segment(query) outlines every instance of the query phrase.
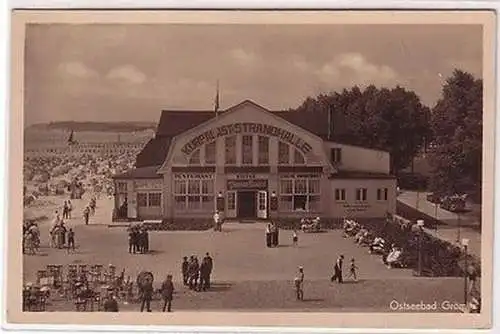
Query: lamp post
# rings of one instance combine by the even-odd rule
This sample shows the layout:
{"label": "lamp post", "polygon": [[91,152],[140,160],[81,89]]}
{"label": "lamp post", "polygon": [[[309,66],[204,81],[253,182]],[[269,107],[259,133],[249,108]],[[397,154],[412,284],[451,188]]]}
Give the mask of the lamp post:
{"label": "lamp post", "polygon": [[418,276],[422,276],[422,237],[424,224],[424,220],[420,219],[421,220],[417,220],[417,224],[419,231],[418,251]]}
{"label": "lamp post", "polygon": [[465,238],[462,239],[462,244],[464,252],[464,303],[467,307],[468,297],[468,288],[467,281],[468,271],[467,251],[468,249],[469,239]]}

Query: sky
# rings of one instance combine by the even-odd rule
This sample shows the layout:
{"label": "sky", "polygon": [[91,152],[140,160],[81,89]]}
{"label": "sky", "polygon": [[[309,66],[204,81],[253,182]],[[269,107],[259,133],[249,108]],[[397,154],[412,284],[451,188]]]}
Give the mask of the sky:
{"label": "sky", "polygon": [[455,68],[464,69],[480,79],[482,72],[482,27],[474,25],[229,25],[184,25],[160,24],[140,25],[136,24],[102,25],[37,24],[28,26],[26,33],[25,58],[25,125],[55,121],[148,121],[157,122],[162,109],[213,110],[217,84],[219,80],[221,109],[225,109],[246,99],[250,99],[272,111],[298,107],[306,97],[340,90],[357,85],[364,87],[371,84],[381,87],[392,87],[399,85],[415,91],[426,105],[432,106],[440,96],[442,84]]}

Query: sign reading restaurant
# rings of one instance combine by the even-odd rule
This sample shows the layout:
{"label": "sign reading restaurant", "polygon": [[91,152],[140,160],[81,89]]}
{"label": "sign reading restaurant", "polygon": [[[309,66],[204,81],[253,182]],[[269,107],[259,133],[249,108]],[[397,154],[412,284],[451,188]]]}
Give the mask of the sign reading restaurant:
{"label": "sign reading restaurant", "polygon": [[258,123],[234,123],[232,124],[224,125],[207,131],[197,136],[185,145],[181,150],[186,155],[190,154],[205,143],[209,143],[220,137],[241,133],[254,134],[259,134],[273,136],[294,146],[305,154],[311,151],[312,147],[307,143],[295,134],[291,132],[271,125]]}

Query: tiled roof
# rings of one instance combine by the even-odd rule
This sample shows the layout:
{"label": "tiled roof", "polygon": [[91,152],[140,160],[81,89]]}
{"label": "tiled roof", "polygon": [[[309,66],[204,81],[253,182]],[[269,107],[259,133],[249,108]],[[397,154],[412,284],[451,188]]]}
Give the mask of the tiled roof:
{"label": "tiled roof", "polygon": [[151,166],[147,167],[135,168],[124,173],[115,175],[112,177],[115,179],[150,179],[159,178],[163,177],[159,174],[157,174],[157,170],[161,167],[158,165],[156,166]]}
{"label": "tiled roof", "polygon": [[170,137],[159,137],[157,136],[149,141],[144,147],[141,152],[137,155],[136,160],[136,168],[151,166],[162,165],[166,156],[167,155],[171,139]]}

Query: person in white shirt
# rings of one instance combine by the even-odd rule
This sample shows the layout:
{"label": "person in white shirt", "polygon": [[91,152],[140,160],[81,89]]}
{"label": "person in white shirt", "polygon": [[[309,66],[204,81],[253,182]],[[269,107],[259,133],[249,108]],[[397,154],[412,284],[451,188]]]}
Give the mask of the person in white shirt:
{"label": "person in white shirt", "polygon": [[218,211],[216,211],[213,217],[214,221],[214,230],[217,231],[221,231],[220,220],[220,215]]}
{"label": "person in white shirt", "polygon": [[298,273],[294,280],[296,291],[296,296],[297,300],[303,300],[304,290],[303,292],[304,277],[304,273],[302,265],[301,267],[300,265]]}

